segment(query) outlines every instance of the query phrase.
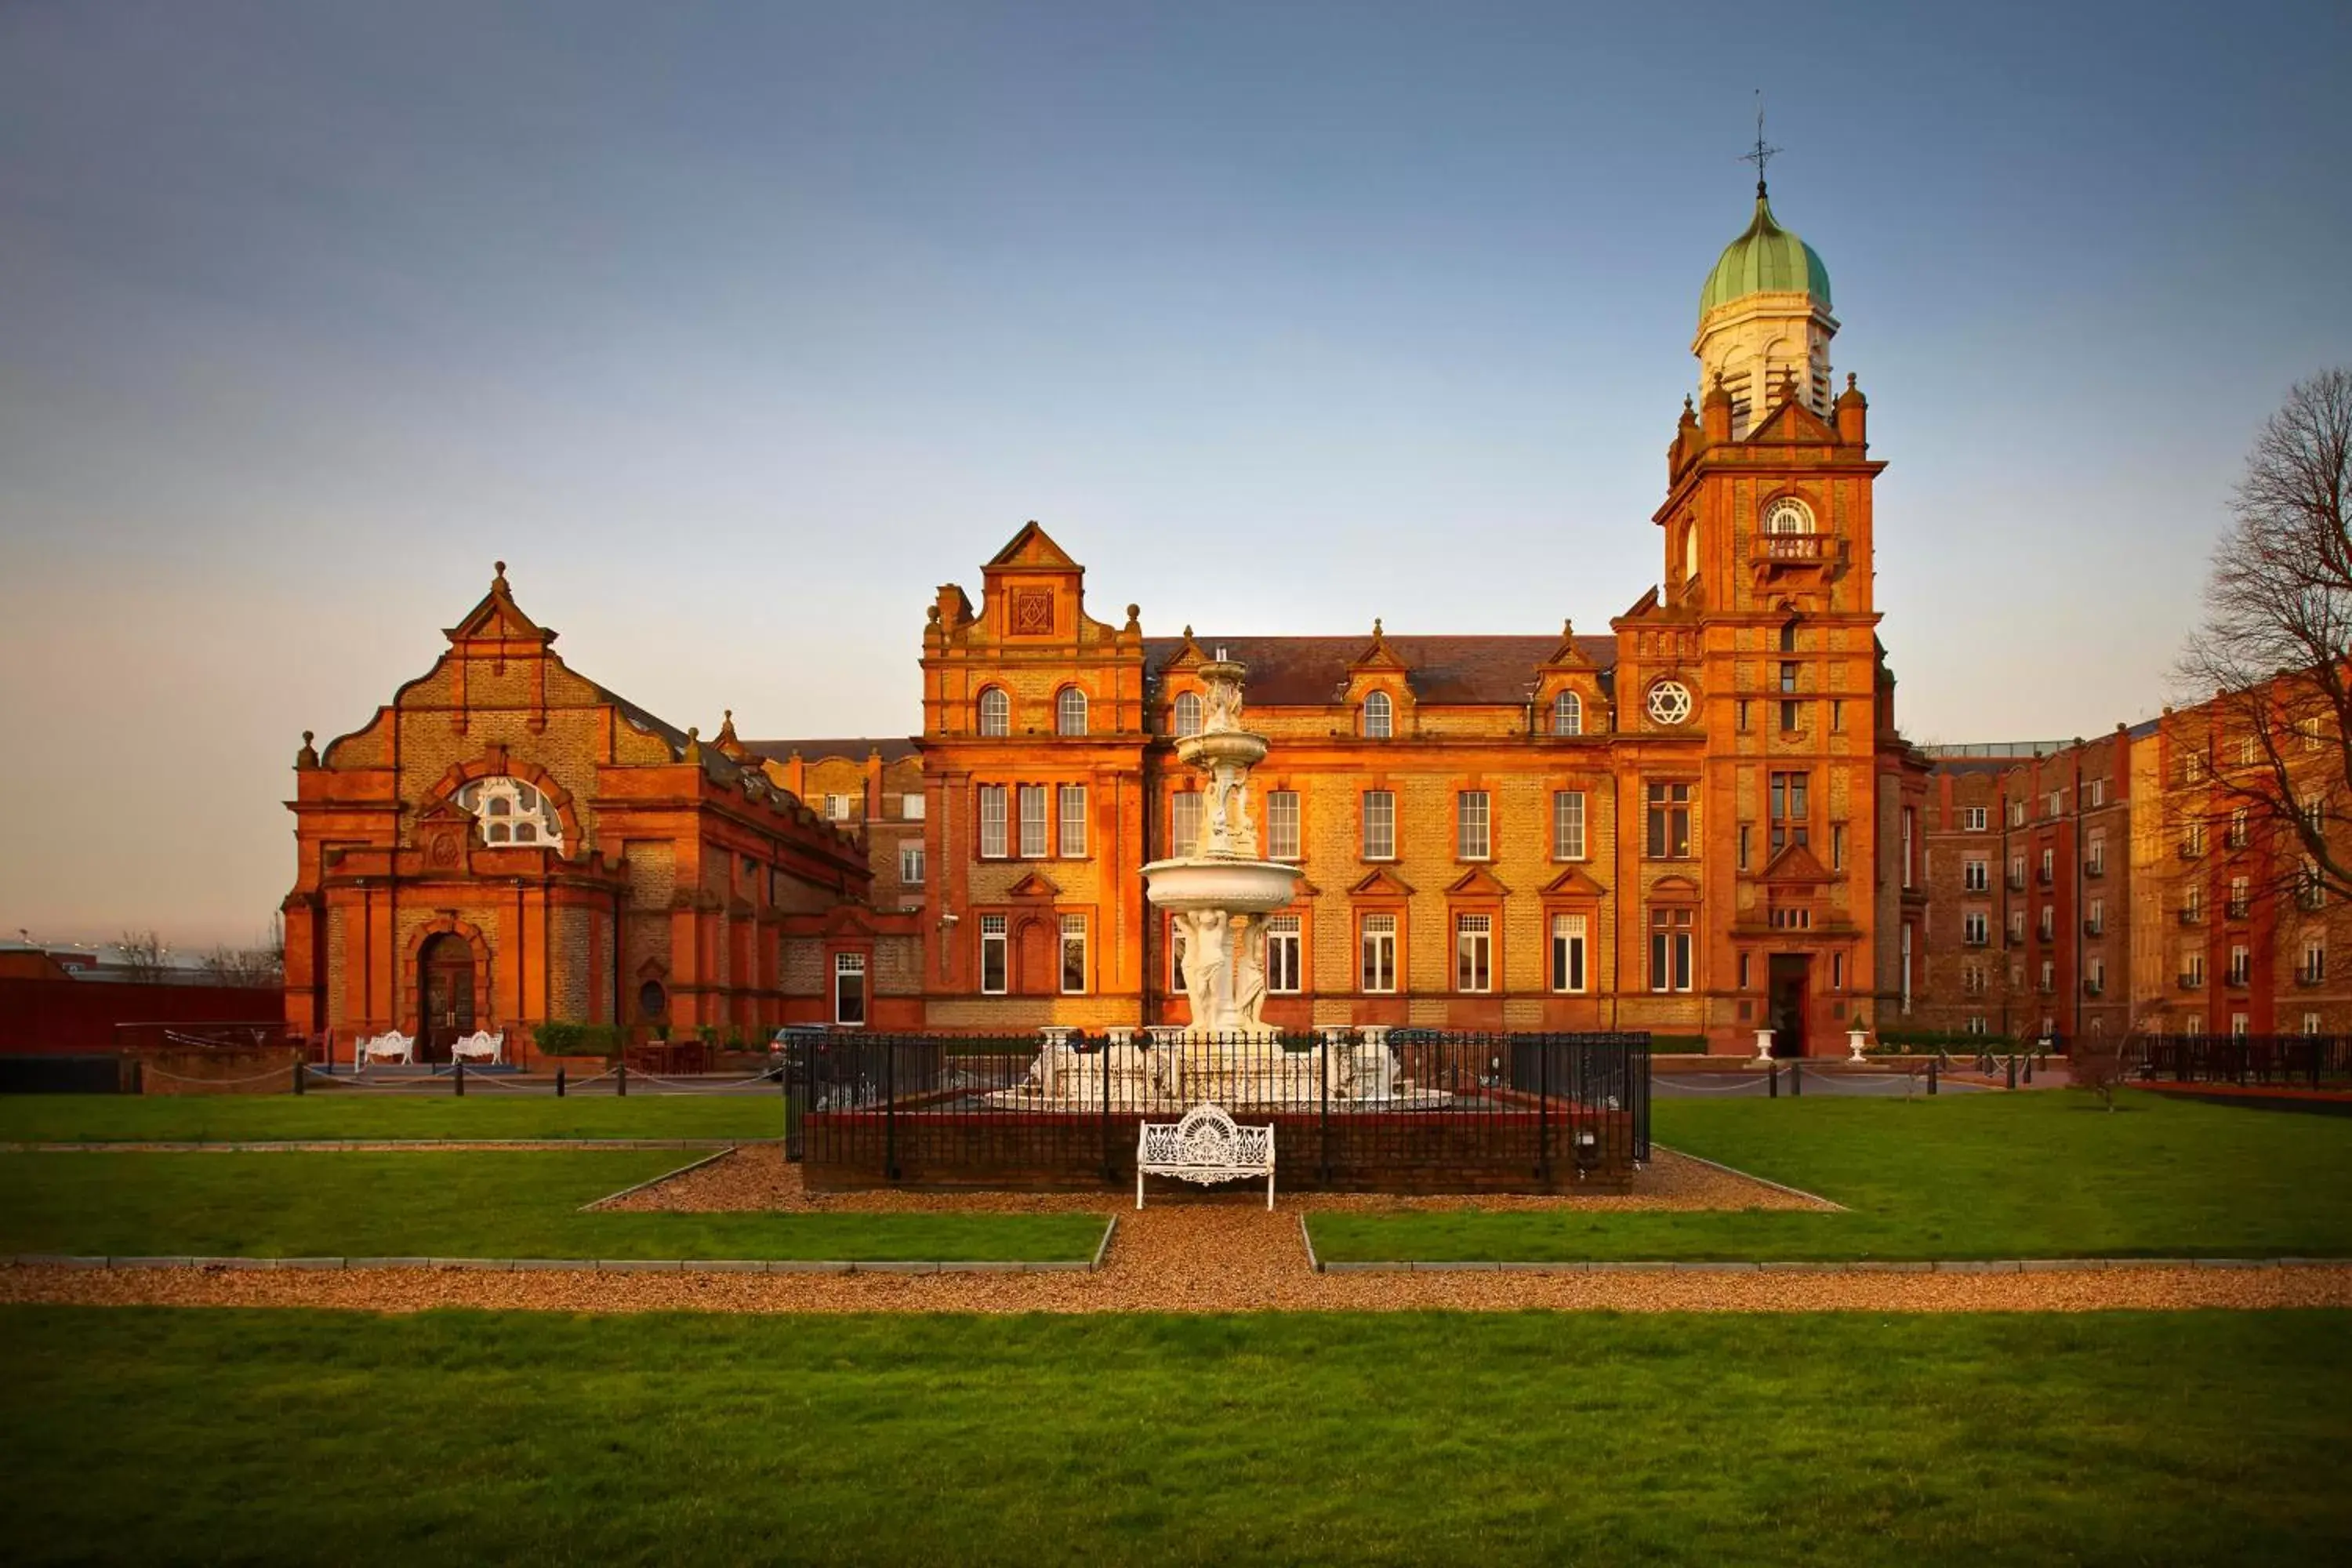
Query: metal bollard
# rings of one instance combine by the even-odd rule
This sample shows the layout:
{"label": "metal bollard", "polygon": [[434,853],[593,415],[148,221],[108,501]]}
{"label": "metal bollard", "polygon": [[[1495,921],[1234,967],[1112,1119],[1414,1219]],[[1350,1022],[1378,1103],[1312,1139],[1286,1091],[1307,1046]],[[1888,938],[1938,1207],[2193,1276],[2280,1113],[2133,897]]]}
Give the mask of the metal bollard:
{"label": "metal bollard", "polygon": [[2023,1077],[2023,1081],[2029,1085],[2032,1082],[2034,1068],[2034,1056],[2029,1052],[2026,1058]]}
{"label": "metal bollard", "polygon": [[1780,1092],[1780,1074],[1777,1060],[1768,1064],[1768,1099],[1778,1099]]}
{"label": "metal bollard", "polygon": [[307,1065],[298,1058],[293,1068],[293,1093],[299,1096],[306,1092]]}
{"label": "metal bollard", "polygon": [[1927,1092],[1930,1097],[1938,1093],[1938,1070],[1937,1059],[1931,1058],[1927,1063]]}
{"label": "metal bollard", "polygon": [[557,1098],[564,1098],[566,1091],[566,1068],[564,1065],[560,1064],[556,1073],[554,1092]]}
{"label": "metal bollard", "polygon": [[2018,1088],[2018,1066],[2016,1055],[2012,1053],[2007,1059],[2007,1088],[2012,1091]]}
{"label": "metal bollard", "polygon": [[620,1097],[625,1097],[627,1090],[627,1070],[625,1058],[616,1066],[616,1094]]}
{"label": "metal bollard", "polygon": [[465,1062],[461,1058],[453,1064],[454,1092],[457,1097],[462,1098],[465,1093]]}
{"label": "metal bollard", "polygon": [[1801,1058],[1791,1060],[1790,1083],[1791,1097],[1801,1097],[1802,1070]]}

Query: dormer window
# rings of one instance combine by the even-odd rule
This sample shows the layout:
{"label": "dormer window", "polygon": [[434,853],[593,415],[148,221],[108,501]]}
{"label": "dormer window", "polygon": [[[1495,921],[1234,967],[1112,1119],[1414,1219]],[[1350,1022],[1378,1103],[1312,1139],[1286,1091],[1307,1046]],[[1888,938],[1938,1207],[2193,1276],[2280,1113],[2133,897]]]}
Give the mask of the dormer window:
{"label": "dormer window", "polygon": [[1581,705],[1580,697],[1573,691],[1562,690],[1556,695],[1552,709],[1552,734],[1556,736],[1575,736],[1581,734]]}
{"label": "dormer window", "polygon": [[531,784],[506,775],[471,782],[457,792],[456,804],[476,816],[485,845],[547,847],[562,851],[563,837],[561,818],[548,797]]}
{"label": "dormer window", "polygon": [[1008,694],[1003,689],[992,687],[982,691],[977,707],[979,734],[983,737],[999,738],[1008,736],[1010,731],[1010,701]]}
{"label": "dormer window", "polygon": [[1385,692],[1375,691],[1366,695],[1361,710],[1362,733],[1369,738],[1390,738],[1392,734],[1392,701]]}
{"label": "dormer window", "polygon": [[1084,691],[1075,687],[1066,687],[1057,695],[1055,709],[1056,733],[1063,736],[1083,736],[1087,734],[1088,723],[1087,700]]}
{"label": "dormer window", "polygon": [[1174,700],[1172,719],[1173,733],[1179,737],[1195,736],[1201,732],[1202,721],[1202,703],[1198,693],[1189,691],[1181,694]]}

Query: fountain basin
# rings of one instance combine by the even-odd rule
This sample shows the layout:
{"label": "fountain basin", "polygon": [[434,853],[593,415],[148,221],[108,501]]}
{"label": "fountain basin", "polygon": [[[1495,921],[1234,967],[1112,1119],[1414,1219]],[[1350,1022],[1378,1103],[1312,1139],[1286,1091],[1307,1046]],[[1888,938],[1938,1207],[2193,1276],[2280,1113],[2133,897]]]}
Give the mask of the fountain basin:
{"label": "fountain basin", "polygon": [[1304,869],[1284,863],[1200,857],[1191,857],[1151,863],[1142,868],[1149,901],[1155,906],[1175,910],[1221,910],[1235,913],[1265,913],[1289,905]]}
{"label": "fountain basin", "polygon": [[1221,763],[1246,770],[1261,762],[1270,748],[1265,738],[1242,731],[1210,731],[1177,740],[1175,749],[1181,761],[1207,772]]}

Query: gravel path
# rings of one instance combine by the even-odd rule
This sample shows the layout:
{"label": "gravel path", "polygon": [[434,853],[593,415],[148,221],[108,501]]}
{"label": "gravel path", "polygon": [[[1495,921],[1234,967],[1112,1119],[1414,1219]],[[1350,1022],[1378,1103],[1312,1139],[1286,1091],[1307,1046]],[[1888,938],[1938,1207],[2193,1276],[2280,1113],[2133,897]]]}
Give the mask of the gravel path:
{"label": "gravel path", "polygon": [[416,1268],[311,1273],[145,1269],[80,1270],[38,1266],[0,1268],[0,1301],[354,1309],[394,1312],[442,1308],[614,1312],[687,1310],[751,1312],[1021,1312],[1475,1310],[1608,1310],[1626,1311],[2017,1311],[2352,1307],[2352,1267],[2077,1268],[1993,1275],[1820,1272],[1540,1274],[1475,1270],[1402,1274],[1317,1274],[1307,1267],[1297,1215],[1222,1205],[1172,1205],[1124,1215],[1104,1270],[1091,1274],[827,1275],[499,1273]]}
{"label": "gravel path", "polygon": [[[1132,1213],[1132,1195],[1105,1191],[1045,1193],[880,1190],[812,1194],[802,1185],[803,1166],[786,1160],[780,1145],[741,1147],[729,1156],[596,1206],[626,1211],[921,1212],[1006,1213]],[[1835,1204],[1659,1148],[1630,1194],[1576,1195],[1463,1194],[1423,1196],[1365,1194],[1281,1193],[1278,1201],[1286,1211],[1437,1209],[1467,1210],[1542,1209],[1600,1212],[1647,1210],[1836,1209]],[[1242,1206],[1263,1204],[1263,1186],[1250,1184],[1209,1194],[1155,1180],[1148,1194],[1152,1206]]]}

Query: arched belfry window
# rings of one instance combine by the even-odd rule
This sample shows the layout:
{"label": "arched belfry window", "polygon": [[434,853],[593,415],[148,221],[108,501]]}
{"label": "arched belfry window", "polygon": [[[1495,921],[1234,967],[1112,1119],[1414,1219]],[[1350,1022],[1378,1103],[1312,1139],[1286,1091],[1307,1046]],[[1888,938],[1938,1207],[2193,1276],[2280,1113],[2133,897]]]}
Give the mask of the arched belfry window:
{"label": "arched belfry window", "polygon": [[1763,531],[1769,535],[1811,534],[1815,530],[1813,514],[1802,500],[1793,496],[1784,496],[1771,502],[1765,510],[1762,521]]}
{"label": "arched belfry window", "polygon": [[984,737],[1004,737],[1010,734],[1010,698],[1002,688],[990,687],[981,693],[977,707],[979,734]]}
{"label": "arched belfry window", "polygon": [[1391,698],[1385,692],[1374,691],[1367,695],[1362,705],[1362,731],[1365,736],[1374,738],[1389,738],[1393,733],[1393,710]]}
{"label": "arched belfry window", "polygon": [[563,839],[562,820],[554,806],[542,791],[528,782],[505,775],[469,782],[456,795],[457,805],[476,816],[485,844],[541,846],[562,849]]}
{"label": "arched belfry window", "polygon": [[1180,737],[1197,735],[1201,732],[1202,721],[1202,705],[1199,693],[1187,691],[1179,695],[1173,704],[1173,733]]}
{"label": "arched belfry window", "polygon": [[1057,695],[1055,709],[1056,733],[1063,736],[1083,736],[1088,732],[1088,704],[1085,692],[1076,687],[1065,687]]}
{"label": "arched belfry window", "polygon": [[1555,696],[1552,711],[1552,733],[1556,736],[1576,736],[1582,732],[1580,699],[1577,693],[1563,689]]}

